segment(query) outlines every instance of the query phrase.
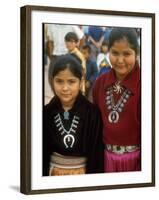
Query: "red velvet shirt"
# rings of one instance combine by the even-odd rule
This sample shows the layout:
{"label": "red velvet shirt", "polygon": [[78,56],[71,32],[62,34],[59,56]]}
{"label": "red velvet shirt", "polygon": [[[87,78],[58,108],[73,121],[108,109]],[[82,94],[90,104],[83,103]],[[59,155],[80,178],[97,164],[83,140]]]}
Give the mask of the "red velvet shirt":
{"label": "red velvet shirt", "polygon": [[[116,77],[113,69],[111,69],[109,73],[104,74],[97,79],[94,86],[93,93],[94,103],[98,105],[102,114],[103,124],[104,124],[103,133],[104,144],[123,145],[135,145],[139,144],[140,146],[141,134],[141,102],[140,79],[140,70],[139,66],[135,66],[132,72],[124,79],[120,85],[122,85],[122,87],[127,88],[131,93],[131,94],[127,102],[126,102],[122,112],[120,113],[119,114],[119,119],[117,123],[110,123],[108,120],[108,116],[110,112],[107,108],[106,102],[105,97],[106,99],[106,92],[108,88],[116,83]],[[114,97],[116,103],[118,96]]]}

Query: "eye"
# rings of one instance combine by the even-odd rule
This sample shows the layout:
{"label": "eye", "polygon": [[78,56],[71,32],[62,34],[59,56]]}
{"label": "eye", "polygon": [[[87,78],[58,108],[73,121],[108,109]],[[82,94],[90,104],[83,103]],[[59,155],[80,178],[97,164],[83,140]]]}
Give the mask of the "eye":
{"label": "eye", "polygon": [[111,54],[114,56],[118,56],[119,53],[117,51],[113,50],[112,49]]}
{"label": "eye", "polygon": [[58,78],[57,79],[56,77],[55,82],[61,84],[63,83],[63,80]]}
{"label": "eye", "polygon": [[131,52],[124,52],[123,55],[127,57],[131,55]]}
{"label": "eye", "polygon": [[77,82],[77,80],[73,79],[72,79],[68,80],[69,85],[70,84],[73,84]]}

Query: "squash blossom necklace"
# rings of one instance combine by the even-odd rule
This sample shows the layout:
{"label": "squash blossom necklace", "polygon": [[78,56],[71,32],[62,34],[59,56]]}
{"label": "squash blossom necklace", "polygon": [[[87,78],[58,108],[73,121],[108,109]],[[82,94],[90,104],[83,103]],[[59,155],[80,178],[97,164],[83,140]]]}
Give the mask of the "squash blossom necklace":
{"label": "squash blossom necklace", "polygon": [[[114,86],[109,87],[106,92],[106,96],[105,101],[106,101],[107,109],[109,110],[108,121],[111,123],[116,123],[118,122],[120,117],[119,113],[121,113],[123,111],[125,104],[128,100],[131,94],[131,92],[127,89],[124,90],[125,89],[121,86],[119,81],[117,82],[116,82]],[[115,104],[113,92],[117,93],[115,94],[120,94],[122,93],[121,97],[119,99],[116,104]],[[123,91],[123,94],[122,92]]]}

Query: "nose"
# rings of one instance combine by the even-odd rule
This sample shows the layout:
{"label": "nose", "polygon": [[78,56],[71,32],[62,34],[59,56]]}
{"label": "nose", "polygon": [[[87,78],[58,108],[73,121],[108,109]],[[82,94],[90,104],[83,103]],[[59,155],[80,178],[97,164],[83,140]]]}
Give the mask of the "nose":
{"label": "nose", "polygon": [[64,84],[62,89],[64,90],[62,91],[67,91],[69,87],[68,88],[68,84],[64,83],[66,84]]}
{"label": "nose", "polygon": [[124,58],[123,55],[119,55],[118,58],[118,63],[120,64],[124,62]]}

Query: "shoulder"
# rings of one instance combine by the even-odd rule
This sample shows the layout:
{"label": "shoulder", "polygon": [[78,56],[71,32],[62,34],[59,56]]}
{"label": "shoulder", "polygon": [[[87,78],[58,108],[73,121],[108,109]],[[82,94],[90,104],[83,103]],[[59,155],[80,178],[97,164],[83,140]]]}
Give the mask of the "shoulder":
{"label": "shoulder", "polygon": [[44,115],[49,115],[56,110],[57,110],[57,109],[59,106],[59,104],[56,98],[54,97],[53,97],[48,104],[45,105],[43,109]]}
{"label": "shoulder", "polygon": [[91,103],[89,100],[88,101],[86,97],[82,95],[82,99],[81,102],[82,100],[82,105],[84,113],[86,113],[86,111],[90,113],[90,114],[94,116],[95,115],[99,115],[100,112],[98,108],[95,104]]}
{"label": "shoulder", "polygon": [[78,56],[81,61],[85,61],[83,54],[82,54],[78,48],[75,48],[73,52],[73,54],[74,52],[76,56]]}
{"label": "shoulder", "polygon": [[111,69],[109,72],[101,74],[102,75],[98,76],[94,84],[93,89],[93,98],[95,103],[97,104],[97,103],[101,97],[104,93],[106,88],[111,84],[113,79],[112,78],[112,73],[113,73]]}
{"label": "shoulder", "polygon": [[104,57],[104,53],[100,52],[97,56],[97,58],[101,58],[102,57],[103,58]]}
{"label": "shoulder", "polygon": [[108,73],[104,73],[97,77],[96,82],[95,80],[95,85],[97,85],[107,83],[112,72],[111,73],[111,69]]}

